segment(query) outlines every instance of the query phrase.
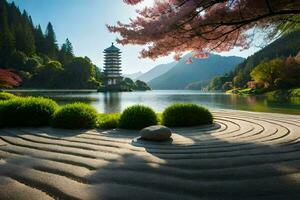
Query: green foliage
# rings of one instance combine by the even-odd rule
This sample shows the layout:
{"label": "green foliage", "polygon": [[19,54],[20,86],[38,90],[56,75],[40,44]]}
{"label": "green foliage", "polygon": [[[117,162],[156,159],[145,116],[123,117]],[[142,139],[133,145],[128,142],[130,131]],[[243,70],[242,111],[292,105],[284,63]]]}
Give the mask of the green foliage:
{"label": "green foliage", "polygon": [[73,48],[72,44],[71,43],[67,38],[66,41],[63,45],[62,43],[62,45],[61,49],[60,49],[58,57],[59,61],[65,65],[70,63],[74,57]]}
{"label": "green foliage", "polygon": [[195,125],[211,124],[213,121],[213,117],[211,113],[206,108],[193,104],[174,104],[165,109],[162,115],[162,121],[164,125],[172,127],[197,126]]}
{"label": "green foliage", "polygon": [[277,36],[278,34],[283,35],[285,35],[294,31],[300,29],[300,24],[295,22],[300,21],[300,15],[298,14],[293,14],[295,15],[291,15],[287,18],[285,23],[281,23],[272,31],[268,34],[268,37],[272,39],[273,38]]}
{"label": "green foliage", "polygon": [[146,106],[140,105],[135,105],[125,109],[122,113],[120,119],[120,126],[121,128],[130,129],[141,129],[147,127],[147,126],[156,125],[158,121],[155,112],[150,108]]}
{"label": "green foliage", "polygon": [[257,82],[262,83],[265,85],[265,88],[275,88],[276,86],[276,82],[275,82],[279,77],[280,79],[281,72],[284,65],[284,61],[281,59],[274,59],[272,60],[263,62],[256,67],[255,67],[251,73],[251,77]]}
{"label": "green foliage", "polygon": [[118,113],[109,113],[107,114],[99,114],[98,119],[97,128],[99,128],[110,129],[119,127],[120,114]]}
{"label": "green foliage", "polygon": [[136,89],[136,86],[133,80],[129,78],[124,78],[121,82],[121,86],[123,90],[132,91]]}
{"label": "green foliage", "polygon": [[291,89],[290,92],[290,97],[300,97],[300,88],[294,88],[296,89]]}
{"label": "green foliage", "polygon": [[96,68],[90,61],[89,59],[80,57],[79,57],[72,59],[72,62],[65,66],[65,72],[63,77],[65,84],[69,83],[71,85],[67,86],[72,89],[72,88],[76,89],[77,88],[97,88],[98,84],[99,83],[92,82],[95,77],[96,72],[95,68]]}
{"label": "green foliage", "polygon": [[[253,69],[262,62],[271,60],[277,58],[285,58],[291,55],[294,56],[299,52],[300,40],[300,30],[294,29],[297,31],[289,32],[254,54],[250,56],[242,63],[236,66],[236,68],[230,74],[229,80],[225,78],[217,84],[219,86],[214,86],[220,88],[224,83],[229,81],[233,82],[235,87],[246,87],[248,82],[252,80],[250,74]],[[226,77],[227,75],[221,76]]]}
{"label": "green foliage", "polygon": [[44,42],[46,53],[47,55],[52,58],[56,58],[58,52],[58,48],[55,33],[52,24],[49,22],[47,26],[45,37],[45,44]]}
{"label": "green foliage", "polygon": [[43,98],[29,97],[24,98],[15,98],[2,102],[0,106],[0,124],[3,126],[29,126],[33,127],[40,126],[45,126],[49,125],[50,120],[53,113],[57,110],[58,106],[54,101],[49,99]]}
{"label": "green foliage", "polygon": [[68,104],[62,107],[54,113],[51,124],[55,127],[60,128],[70,129],[83,128],[92,128],[96,127],[98,115],[96,109],[91,106],[87,104],[81,103],[75,103],[71,104]]}
{"label": "green foliage", "polygon": [[16,98],[16,97],[18,97],[13,94],[5,92],[0,92],[0,100],[8,100]]}
{"label": "green foliage", "polygon": [[296,88],[287,90],[282,89],[276,90],[266,93],[266,96],[272,99],[287,99],[296,97],[296,98],[300,97],[300,88]]}
{"label": "green foliage", "polygon": [[229,82],[230,82],[232,78],[232,74],[230,73],[231,74],[226,74],[223,76],[217,76],[212,79],[208,84],[207,82],[207,87],[204,89],[211,91],[221,91],[223,88],[224,83]]}
{"label": "green foliage", "polygon": [[27,55],[20,51],[14,51],[11,56],[10,61],[10,65],[9,67],[20,70],[23,70],[24,68],[24,66],[27,60]]}
{"label": "green foliage", "polygon": [[22,14],[13,2],[9,3],[5,0],[0,0],[0,67],[14,70],[17,74],[21,75],[22,81],[20,86],[24,88],[61,89],[96,89],[98,86],[101,78],[101,72],[98,70],[96,75],[96,67],[92,64],[90,60],[85,59],[87,63],[79,62],[80,58],[74,58],[73,48],[71,43],[67,38],[60,50],[58,47],[55,32],[51,23],[48,24],[44,35],[41,25],[35,26],[33,23],[31,18],[25,10]]}
{"label": "green foliage", "polygon": [[259,83],[263,84],[265,88],[270,89],[286,89],[290,88],[299,87],[300,85],[299,75],[300,73],[300,63],[296,61],[296,59],[292,57],[289,57],[285,60],[279,59],[275,59],[268,61],[263,62],[256,67],[251,73],[251,75],[252,79]]}
{"label": "green foliage", "polygon": [[136,90],[144,91],[147,90],[151,90],[151,89],[145,82],[138,80],[135,82],[136,88]]}
{"label": "green foliage", "polygon": [[230,90],[234,87],[233,86],[232,82],[225,82],[222,86],[222,91],[225,91]]}
{"label": "green foliage", "polygon": [[31,72],[32,72],[32,73],[36,71],[41,64],[40,64],[38,59],[36,58],[28,58],[24,66],[24,71]]}
{"label": "green foliage", "polygon": [[151,89],[145,82],[138,80],[134,82],[132,79],[128,78],[124,78],[121,83],[122,90],[132,91],[136,90],[143,91],[147,90],[151,90]]}

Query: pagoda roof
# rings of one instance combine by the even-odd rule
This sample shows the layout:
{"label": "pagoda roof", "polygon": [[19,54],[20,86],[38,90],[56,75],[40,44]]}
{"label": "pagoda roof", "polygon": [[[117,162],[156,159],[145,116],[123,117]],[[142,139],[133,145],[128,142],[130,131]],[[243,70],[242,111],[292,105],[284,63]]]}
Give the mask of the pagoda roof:
{"label": "pagoda roof", "polygon": [[118,52],[121,50],[115,46],[114,47],[114,43],[112,43],[112,45],[110,47],[105,49],[104,52]]}

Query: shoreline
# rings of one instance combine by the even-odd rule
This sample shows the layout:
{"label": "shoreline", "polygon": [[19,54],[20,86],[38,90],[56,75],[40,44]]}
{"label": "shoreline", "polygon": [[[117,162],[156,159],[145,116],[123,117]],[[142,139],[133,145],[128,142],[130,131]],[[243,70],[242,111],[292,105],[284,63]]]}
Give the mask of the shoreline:
{"label": "shoreline", "polygon": [[276,98],[280,99],[299,98],[300,98],[300,88],[283,89],[279,89],[270,91],[257,90],[255,89],[248,88],[244,89],[234,89],[226,91],[224,92],[227,94],[247,95],[259,96],[263,96]]}

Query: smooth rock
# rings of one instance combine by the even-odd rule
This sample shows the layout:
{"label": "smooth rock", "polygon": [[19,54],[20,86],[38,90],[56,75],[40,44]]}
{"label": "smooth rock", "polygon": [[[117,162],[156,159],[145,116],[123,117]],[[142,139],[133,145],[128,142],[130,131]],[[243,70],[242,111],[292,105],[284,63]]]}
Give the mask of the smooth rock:
{"label": "smooth rock", "polygon": [[150,126],[143,129],[140,132],[141,139],[155,141],[162,141],[170,139],[172,134],[171,129],[165,126],[159,125],[153,125],[155,126]]}

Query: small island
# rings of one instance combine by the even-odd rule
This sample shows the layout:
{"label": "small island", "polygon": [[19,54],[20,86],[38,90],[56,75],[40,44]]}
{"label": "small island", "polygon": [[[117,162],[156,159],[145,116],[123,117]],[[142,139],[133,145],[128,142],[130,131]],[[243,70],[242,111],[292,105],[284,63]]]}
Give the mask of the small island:
{"label": "small island", "polygon": [[133,91],[138,90],[140,91],[151,90],[151,89],[145,82],[138,80],[135,82],[129,78],[123,78],[121,75],[121,53],[120,49],[115,46],[113,42],[112,45],[104,50],[104,76],[103,80],[104,85],[100,85],[97,91],[99,92],[103,92],[118,91],[116,92],[125,91]]}

